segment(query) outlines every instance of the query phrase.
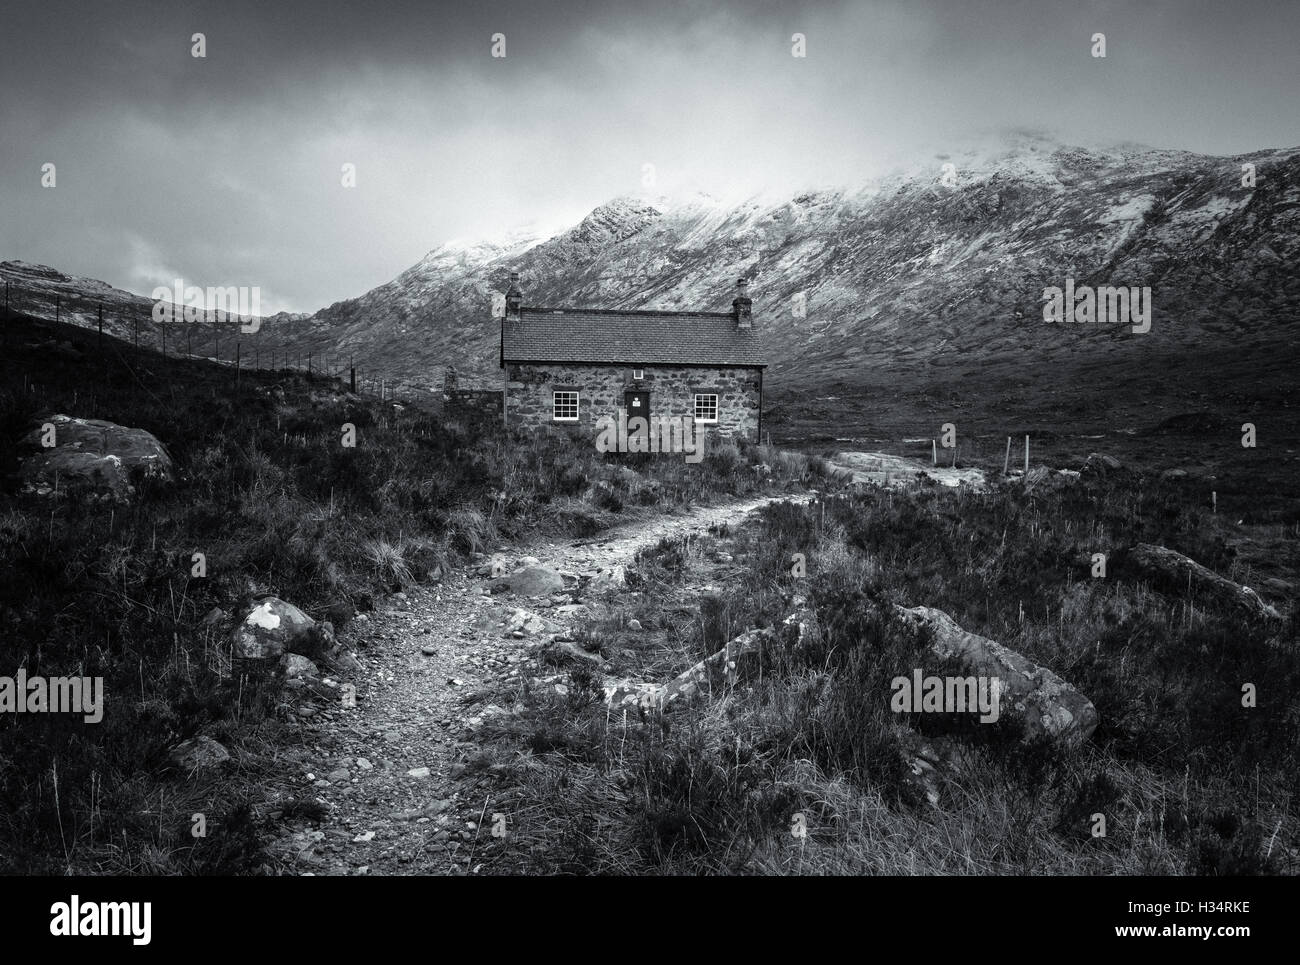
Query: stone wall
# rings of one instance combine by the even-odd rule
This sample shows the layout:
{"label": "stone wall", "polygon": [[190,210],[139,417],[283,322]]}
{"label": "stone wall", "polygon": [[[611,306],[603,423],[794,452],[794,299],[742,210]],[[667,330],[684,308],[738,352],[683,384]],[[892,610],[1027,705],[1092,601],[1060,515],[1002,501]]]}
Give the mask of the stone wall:
{"label": "stone wall", "polygon": [[443,393],[443,409],[445,416],[478,422],[492,422],[498,424],[502,423],[503,399],[503,392],[499,390],[465,389],[452,389]]}
{"label": "stone wall", "polygon": [[[549,425],[596,437],[598,421],[605,416],[615,417],[625,404],[624,391],[649,391],[650,416],[693,416],[694,394],[700,391],[719,395],[718,424],[698,426],[712,435],[729,438],[746,437],[757,442],[761,393],[761,370],[754,368],[729,368],[670,366],[644,366],[642,380],[633,380],[631,367],[543,363],[506,365],[506,424],[528,428]],[[554,422],[552,393],[556,390],[575,390],[579,392],[579,422]]]}
{"label": "stone wall", "polygon": [[443,412],[446,416],[476,423],[495,423],[499,425],[503,423],[504,392],[499,389],[493,390],[466,388],[459,388],[457,369],[453,366],[448,366],[444,373],[443,398]]}

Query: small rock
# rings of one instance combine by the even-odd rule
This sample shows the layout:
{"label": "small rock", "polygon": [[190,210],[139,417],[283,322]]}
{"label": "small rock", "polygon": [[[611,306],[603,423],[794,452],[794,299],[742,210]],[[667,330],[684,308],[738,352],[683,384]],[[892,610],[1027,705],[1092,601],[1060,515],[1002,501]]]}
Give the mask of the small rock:
{"label": "small rock", "polygon": [[376,834],[373,830],[359,834],[353,838],[353,843],[366,843],[371,841],[375,838]]}
{"label": "small rock", "polygon": [[350,778],[350,772],[345,768],[339,768],[330,772],[326,778],[330,783],[334,784],[347,782]]}
{"label": "small rock", "polygon": [[343,629],[356,615],[356,610],[352,603],[346,600],[341,600],[330,604],[323,609],[321,619],[330,622],[336,630]]}
{"label": "small rock", "polygon": [[1111,456],[1095,452],[1090,454],[1081,470],[1083,474],[1104,477],[1123,468],[1122,462]]}
{"label": "small rock", "polygon": [[318,624],[296,607],[275,597],[263,597],[233,631],[234,654],[238,659],[252,661],[277,660],[286,652],[298,653],[308,657],[321,655],[333,646],[332,627],[327,631],[328,623]]}
{"label": "small rock", "polygon": [[638,619],[633,618],[628,621],[627,626],[629,630],[641,632],[642,626]]}
{"label": "small rock", "polygon": [[356,762],[358,767],[363,770],[368,770],[373,768],[373,764],[366,758],[357,758]]}
{"label": "small rock", "polygon": [[361,670],[361,664],[354,655],[345,651],[337,651],[328,657],[329,661],[335,670],[345,674],[350,673],[355,674]]}
{"label": "small rock", "polygon": [[199,736],[182,742],[171,749],[168,755],[169,762],[178,769],[188,772],[218,766],[230,759],[230,754],[222,744],[206,736]]}
{"label": "small rock", "polygon": [[420,780],[427,779],[430,777],[431,773],[430,768],[426,766],[411,769],[407,771],[407,775],[412,778]]}
{"label": "small rock", "polygon": [[624,586],[626,582],[626,568],[622,563],[607,570],[600,571],[596,578],[596,582],[607,584],[611,586],[618,587]]}
{"label": "small rock", "polygon": [[564,589],[564,582],[558,571],[535,564],[530,564],[509,575],[499,579],[492,585],[495,590],[506,590],[520,596],[543,596],[553,593],[558,593]]}
{"label": "small rock", "polygon": [[308,680],[319,677],[319,670],[314,662],[304,656],[294,653],[285,653],[280,660],[280,665],[285,678],[289,680],[295,680],[299,679]]}
{"label": "small rock", "polygon": [[426,656],[432,656],[436,655],[437,651],[436,647],[430,644],[422,647],[421,649],[421,653]]}

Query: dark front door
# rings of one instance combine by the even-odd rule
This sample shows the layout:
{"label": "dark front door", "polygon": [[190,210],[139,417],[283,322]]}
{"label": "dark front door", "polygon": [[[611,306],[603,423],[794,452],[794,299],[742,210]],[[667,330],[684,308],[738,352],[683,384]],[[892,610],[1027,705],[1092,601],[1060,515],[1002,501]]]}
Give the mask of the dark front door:
{"label": "dark front door", "polygon": [[635,418],[639,417],[649,420],[650,416],[649,397],[649,391],[626,391],[625,396],[625,406],[627,413],[629,440],[638,433],[646,433],[648,426],[648,420],[645,427],[632,423]]}

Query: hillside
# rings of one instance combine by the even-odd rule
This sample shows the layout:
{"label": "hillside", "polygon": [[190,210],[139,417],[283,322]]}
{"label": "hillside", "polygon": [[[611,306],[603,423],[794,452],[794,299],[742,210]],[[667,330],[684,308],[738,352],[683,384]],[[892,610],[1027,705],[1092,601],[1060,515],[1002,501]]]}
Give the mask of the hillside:
{"label": "hillside", "polygon": [[[503,291],[510,268],[521,271],[528,304],[721,310],[727,307],[736,275],[747,274],[771,352],[773,389],[795,389],[806,382],[970,361],[1060,361],[1082,351],[1101,361],[1224,339],[1285,339],[1300,319],[1298,150],[1275,151],[1228,159],[1124,147],[1101,153],[1021,136],[1000,152],[943,156],[926,167],[854,190],[829,190],[726,207],[703,197],[670,206],[622,198],[598,208],[574,229],[543,242],[524,237],[503,245],[443,246],[385,286],[318,312],[313,321],[333,331],[338,341],[411,377],[446,360],[487,377],[495,365],[496,328],[488,315],[492,291]],[[1149,335],[1045,326],[1041,319],[1040,292],[1069,275],[1079,283],[1152,286],[1158,320]],[[1241,188],[1241,162],[1257,165],[1257,187]],[[792,298],[803,292],[807,317],[793,317]],[[941,183],[944,163],[955,165],[956,186]]]}
{"label": "hillside", "polygon": [[[363,625],[377,602],[420,586],[440,587],[448,573],[502,543],[546,534],[571,542],[631,521],[652,521],[688,507],[768,497],[832,482],[824,462],[755,446],[717,446],[702,463],[607,455],[559,435],[508,437],[480,431],[417,406],[397,406],[347,391],[341,380],[287,371],[237,372],[204,360],[170,357],[74,326],[18,315],[0,335],[0,677],[85,675],[103,678],[104,717],[93,727],[63,713],[0,716],[0,873],[232,873],[278,868],[262,847],[279,825],[318,808],[295,788],[269,806],[264,799],[282,791],[284,751],[310,745],[317,720],[339,712],[338,680],[354,682],[364,703],[370,678],[350,650],[320,655],[320,679],[306,689],[261,686],[277,669],[232,663],[232,633],[256,601],[271,593],[343,633],[354,616]],[[121,490],[74,458],[42,488],[33,428],[58,421],[56,413],[151,433],[174,470],[160,476],[133,473]],[[179,786],[170,755],[182,742],[201,735],[228,746],[239,766]],[[204,841],[190,836],[194,812],[206,812],[212,828]],[[92,457],[75,435],[61,446]],[[356,432],[351,447],[339,437],[344,424]],[[120,449],[103,452],[110,464],[122,462]],[[204,554],[203,571],[193,569],[195,552]]]}
{"label": "hillside", "polygon": [[[499,326],[491,317],[492,294],[504,291],[510,269],[520,270],[527,304],[720,310],[727,308],[736,276],[747,275],[772,362],[767,379],[773,436],[790,440],[916,436],[918,410],[938,398],[941,423],[963,408],[969,422],[990,421],[989,433],[1095,414],[1080,431],[1109,431],[1206,407],[1205,387],[1222,364],[1234,365],[1244,404],[1288,404],[1300,308],[1300,149],[1264,151],[1231,159],[1121,145],[1107,150],[1075,148],[1022,133],[997,146],[936,157],[911,171],[851,189],[830,189],[728,206],[703,196],[670,203],[621,198],[599,207],[575,227],[549,239],[523,233],[498,242],[444,244],[386,285],[303,318],[276,317],[244,344],[295,356],[348,356],[370,374],[436,387],[447,364],[456,364],[463,383],[496,381]],[[1041,293],[1069,277],[1078,284],[1150,286],[1155,307],[1150,333],[1136,335],[1126,326],[1058,326],[1042,320]],[[1146,382],[1167,377],[1168,411],[1152,412]],[[1256,187],[1241,186],[1241,164],[1256,165]],[[804,318],[792,311],[797,294],[806,300]],[[2,264],[0,278],[18,277],[12,263]],[[944,164],[952,164],[955,184],[945,185]]]}

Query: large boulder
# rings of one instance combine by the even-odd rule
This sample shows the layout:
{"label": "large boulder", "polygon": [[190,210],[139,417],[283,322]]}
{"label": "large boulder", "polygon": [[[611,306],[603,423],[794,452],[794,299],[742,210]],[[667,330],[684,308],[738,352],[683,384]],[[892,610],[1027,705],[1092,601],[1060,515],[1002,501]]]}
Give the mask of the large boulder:
{"label": "large boulder", "polygon": [[279,660],[285,653],[293,653],[312,658],[321,657],[334,647],[332,628],[328,622],[319,624],[293,605],[273,596],[268,596],[260,599],[233,630],[234,657],[238,660],[270,663]]}
{"label": "large boulder", "polygon": [[1025,738],[1047,736],[1066,744],[1084,742],[1097,727],[1099,716],[1093,704],[1066,681],[1020,654],[992,640],[964,630],[947,614],[937,609],[921,606],[906,608],[900,606],[896,609],[905,620],[930,632],[930,651],[942,659],[956,659],[971,675],[998,678],[1002,706],[1013,706],[1023,723]]}
{"label": "large boulder", "polygon": [[1263,600],[1255,590],[1215,573],[1189,557],[1162,546],[1140,543],[1132,547],[1128,555],[1128,561],[1134,569],[1169,591],[1197,596],[1235,608],[1255,618],[1274,621],[1282,619],[1278,611]]}
{"label": "large boulder", "polygon": [[125,501],[134,496],[133,475],[170,482],[174,477],[173,463],[165,447],[154,435],[142,429],[126,427],[102,420],[77,418],[62,414],[54,414],[36,419],[34,427],[20,442],[34,452],[20,464],[19,475],[23,491],[44,496],[71,489],[102,498]]}
{"label": "large boulder", "polygon": [[665,685],[628,681],[606,681],[604,688],[605,701],[615,710],[637,708],[667,710],[695,699],[723,693],[734,687],[743,679],[756,673],[765,652],[778,647],[795,648],[803,642],[808,632],[810,615],[806,609],[800,608],[786,617],[780,627],[751,629],[734,638],[720,650],[693,665]]}

